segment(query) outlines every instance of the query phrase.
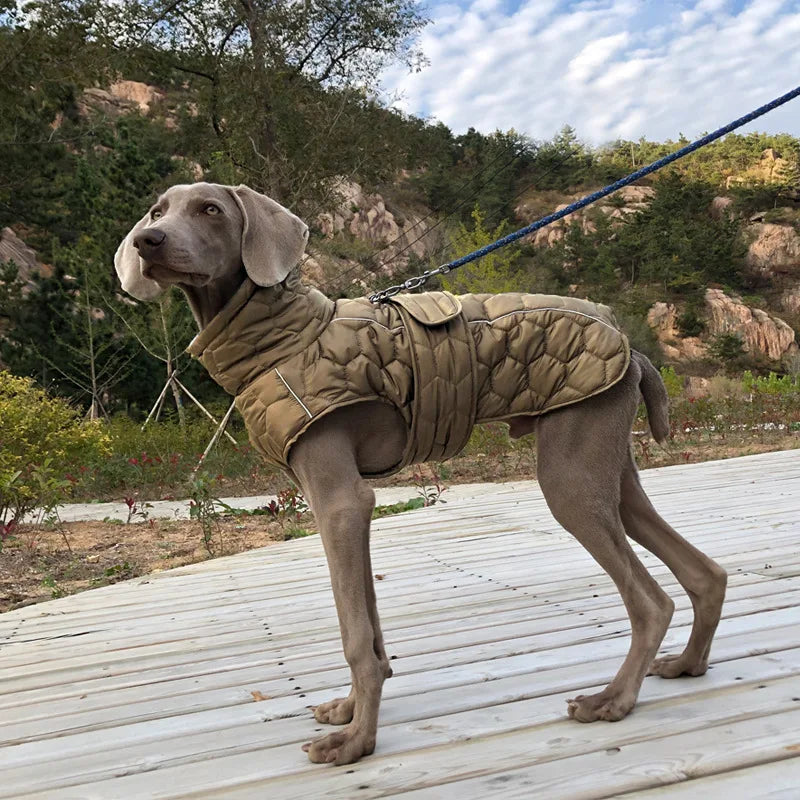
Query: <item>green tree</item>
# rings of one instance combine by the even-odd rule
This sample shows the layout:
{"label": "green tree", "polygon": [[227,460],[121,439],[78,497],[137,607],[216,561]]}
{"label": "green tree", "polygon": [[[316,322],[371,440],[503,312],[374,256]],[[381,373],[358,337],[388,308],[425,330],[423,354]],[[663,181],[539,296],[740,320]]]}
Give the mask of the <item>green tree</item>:
{"label": "green tree", "polygon": [[214,141],[203,135],[193,141],[204,148],[200,158],[218,175],[230,179],[234,175],[289,205],[318,203],[330,197],[335,178],[359,172],[368,163],[379,164],[378,155],[398,167],[407,151],[400,147],[400,157],[385,149],[367,122],[387,119],[376,98],[378,74],[390,63],[401,63],[413,68],[422,62],[413,39],[426,22],[414,0],[330,0],[324,3],[298,3],[281,0],[219,0],[207,3],[185,0],[165,3],[160,0],[40,0],[41,18],[51,35],[62,28],[80,26],[87,41],[95,42],[106,52],[110,66],[125,74],[157,75],[186,94],[184,119],[192,117],[214,135]]}
{"label": "green tree", "polygon": [[[520,255],[519,247],[512,244],[497,250],[477,260],[464,265],[443,278],[442,282],[447,290],[457,293],[496,293],[520,290],[521,279],[517,266]],[[510,232],[508,223],[504,221],[493,230],[486,227],[483,213],[477,204],[472,211],[473,227],[468,229],[462,222],[451,236],[451,259],[455,259],[488,245]]]}
{"label": "green tree", "polygon": [[679,295],[693,295],[710,282],[738,286],[742,282],[745,247],[741,234],[739,220],[726,217],[714,220],[707,211],[715,190],[710,185],[686,179],[676,170],[664,174],[654,183],[655,193],[647,207],[615,222],[599,211],[590,216],[595,229],[585,231],[581,224],[573,223],[556,249],[561,257],[565,272],[574,281],[602,286],[607,300],[622,286],[642,284],[661,286],[663,292]]}

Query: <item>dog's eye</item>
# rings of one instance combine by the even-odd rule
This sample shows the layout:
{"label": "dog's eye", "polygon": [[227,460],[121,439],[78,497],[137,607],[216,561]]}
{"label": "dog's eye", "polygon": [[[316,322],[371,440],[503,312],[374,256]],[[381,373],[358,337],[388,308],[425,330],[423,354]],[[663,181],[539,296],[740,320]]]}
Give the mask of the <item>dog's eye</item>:
{"label": "dog's eye", "polygon": [[162,217],[163,215],[161,211],[157,209],[155,209],[150,212],[150,216],[152,220],[156,220]]}
{"label": "dog's eye", "polygon": [[204,213],[211,215],[216,215],[222,213],[220,208],[214,204],[208,204],[203,209]]}

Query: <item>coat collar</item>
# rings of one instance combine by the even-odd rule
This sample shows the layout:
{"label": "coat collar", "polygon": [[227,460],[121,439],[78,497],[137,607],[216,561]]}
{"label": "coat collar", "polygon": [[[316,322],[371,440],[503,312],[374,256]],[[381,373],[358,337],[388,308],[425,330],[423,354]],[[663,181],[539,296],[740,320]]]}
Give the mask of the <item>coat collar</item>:
{"label": "coat collar", "polygon": [[260,373],[273,368],[306,349],[317,339],[328,324],[334,312],[334,303],[317,290],[303,285],[296,270],[280,284],[272,287],[260,287],[247,278],[226,305],[194,339],[187,349],[188,353],[202,362],[214,380],[230,393],[236,395]]}

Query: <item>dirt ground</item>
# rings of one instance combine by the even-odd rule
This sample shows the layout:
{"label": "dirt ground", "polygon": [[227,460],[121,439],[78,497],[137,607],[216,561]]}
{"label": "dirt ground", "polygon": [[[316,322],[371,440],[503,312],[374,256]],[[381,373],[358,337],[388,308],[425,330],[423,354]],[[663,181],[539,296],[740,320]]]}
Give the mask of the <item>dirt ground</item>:
{"label": "dirt ground", "polygon": [[[278,523],[263,515],[221,518],[215,521],[209,551],[204,544],[202,528],[198,520],[150,520],[124,524],[118,521],[68,523],[55,530],[21,528],[5,541],[0,552],[0,612],[163,570],[264,546],[289,538],[311,534],[315,531],[313,518],[307,514]],[[424,489],[433,494],[436,481],[442,486],[485,481],[523,480],[535,478],[535,451],[533,447],[512,451],[500,448],[495,451],[489,442],[486,451],[455,459],[437,468],[408,469],[379,485],[409,485],[409,500]],[[800,447],[800,432],[762,439],[756,437],[699,442],[673,441],[666,450],[644,439],[634,442],[640,468],[696,462]]]}
{"label": "dirt ground", "polygon": [[[237,553],[282,541],[287,537],[287,529],[263,516],[221,518],[212,531],[211,554],[204,546],[202,529],[198,521],[157,519],[127,524],[116,522],[79,522],[64,524],[58,530],[44,530],[24,526],[6,543],[0,555],[0,611],[5,611],[139,576],[205,560],[217,556]],[[289,536],[313,532],[313,520],[306,515],[288,527]]]}

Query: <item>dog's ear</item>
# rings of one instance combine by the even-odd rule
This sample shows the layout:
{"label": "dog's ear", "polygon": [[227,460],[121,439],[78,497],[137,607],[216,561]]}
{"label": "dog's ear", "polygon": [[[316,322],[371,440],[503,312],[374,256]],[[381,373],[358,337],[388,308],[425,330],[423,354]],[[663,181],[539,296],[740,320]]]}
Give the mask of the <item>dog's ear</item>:
{"label": "dog's ear", "polygon": [[153,280],[145,277],[142,273],[142,267],[143,263],[133,243],[133,236],[150,222],[149,212],[138,222],[122,241],[114,256],[114,266],[121,283],[122,288],[126,293],[139,300],[146,301],[154,300],[162,294],[165,288]]}
{"label": "dog's ear", "polygon": [[271,286],[280,283],[299,262],[308,240],[308,227],[302,220],[275,201],[245,186],[241,185],[230,190],[242,213],[243,223],[241,250],[243,264],[248,275],[253,282],[261,286]]}

